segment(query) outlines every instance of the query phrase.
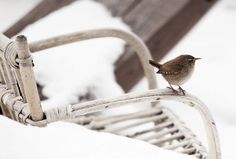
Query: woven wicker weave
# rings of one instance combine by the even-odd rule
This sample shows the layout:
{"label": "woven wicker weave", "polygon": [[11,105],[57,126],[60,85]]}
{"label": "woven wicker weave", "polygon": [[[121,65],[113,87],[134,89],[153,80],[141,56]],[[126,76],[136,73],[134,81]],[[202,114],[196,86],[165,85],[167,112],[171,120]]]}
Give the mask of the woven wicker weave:
{"label": "woven wicker weave", "polygon": [[[215,124],[208,109],[205,104],[195,97],[187,93],[186,95],[176,94],[167,89],[159,90],[156,84],[155,74],[153,68],[148,66],[148,61],[151,57],[149,51],[144,43],[134,34],[115,29],[100,29],[80,32],[56,37],[28,44],[25,36],[18,36],[14,42],[0,33],[0,87],[1,109],[4,115],[25,124],[30,124],[36,126],[46,126],[47,124],[61,120],[65,120],[81,124],[93,130],[109,132],[145,141],[163,148],[195,156],[202,159],[221,159],[218,137]],[[129,93],[118,97],[106,99],[102,99],[55,108],[45,111],[42,110],[32,67],[32,61],[30,53],[74,42],[96,38],[103,38],[106,37],[116,37],[125,40],[136,52],[140,60],[143,67],[144,73],[148,81],[150,90],[139,93]],[[194,108],[201,114],[206,131],[208,142],[208,152],[197,138],[173,112],[165,107],[160,105],[160,100],[170,100],[183,103],[187,106]],[[145,110],[131,113],[121,113],[116,115],[104,116],[97,112],[101,112],[105,110],[123,106],[126,104],[143,103],[150,103]]]}

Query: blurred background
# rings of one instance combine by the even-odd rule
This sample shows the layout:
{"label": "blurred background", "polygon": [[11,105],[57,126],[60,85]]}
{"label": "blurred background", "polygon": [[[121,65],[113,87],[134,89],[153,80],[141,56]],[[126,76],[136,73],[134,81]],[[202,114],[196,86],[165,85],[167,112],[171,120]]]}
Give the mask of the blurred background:
{"label": "blurred background", "polygon": [[[112,27],[132,31],[141,37],[147,45],[156,61],[162,63],[181,54],[189,54],[203,59],[197,62],[195,71],[191,80],[182,87],[201,99],[211,110],[220,134],[223,158],[232,158],[234,145],[236,129],[235,85],[236,78],[235,73],[236,64],[235,60],[236,44],[236,0],[151,0],[147,1],[139,0],[120,1],[116,0],[50,0],[0,0],[0,31],[10,38],[20,34],[25,34],[30,42],[62,34],[89,29]],[[35,72],[44,109],[48,109],[53,105],[62,105],[76,102],[120,95],[126,92],[147,90],[147,82],[143,75],[143,71],[137,57],[132,50],[121,41],[116,39],[104,39],[88,42],[82,42],[80,46],[72,44],[54,49],[50,49],[34,55],[35,65]],[[167,105],[177,113],[181,118],[198,136],[205,144],[206,142],[200,118],[197,113],[180,104],[171,102],[162,102],[163,105]],[[157,75],[158,88],[164,88],[168,85],[163,78]]]}

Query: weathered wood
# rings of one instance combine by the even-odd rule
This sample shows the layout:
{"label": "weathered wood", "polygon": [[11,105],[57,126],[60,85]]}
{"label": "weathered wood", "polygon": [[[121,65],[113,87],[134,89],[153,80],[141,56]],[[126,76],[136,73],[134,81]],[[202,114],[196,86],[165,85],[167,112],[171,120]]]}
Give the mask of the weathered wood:
{"label": "weathered wood", "polygon": [[76,0],[44,0],[40,3],[28,13],[22,18],[9,28],[4,32],[5,35],[9,37],[11,37],[15,35],[21,31],[28,25],[33,23],[47,15],[54,11],[71,3],[75,1]]}
{"label": "weathered wood", "polygon": [[[151,52],[154,59],[158,61],[162,59],[178,42],[199,20],[211,7],[217,0],[153,0],[146,1],[143,0],[139,1],[132,1],[136,5],[129,12],[125,11],[123,14],[119,12],[113,12],[115,16],[118,15],[122,15],[123,19],[126,23],[130,25],[134,32],[140,36],[146,43]],[[128,49],[125,54],[122,55],[116,64],[116,68],[115,72],[117,81],[123,88],[126,91],[130,90],[143,76],[143,71],[139,71],[142,69],[138,59],[133,52]],[[125,2],[104,0],[97,0],[102,2],[108,6],[112,10],[122,10],[121,8],[125,7],[126,3]]]}
{"label": "weathered wood", "polygon": [[17,36],[16,41],[16,47],[18,55],[19,63],[19,67],[22,80],[25,93],[26,101],[28,104],[29,102],[30,114],[31,116],[34,121],[38,121],[43,119],[43,114],[37,88],[33,71],[32,66],[32,61],[26,37],[22,36]]}
{"label": "weathered wood", "polygon": [[96,0],[106,5],[109,10],[110,8],[111,13],[116,16],[123,17],[125,17],[127,13],[128,13],[134,8],[135,8],[138,3],[142,1],[143,0],[125,0],[121,1],[117,0]]}

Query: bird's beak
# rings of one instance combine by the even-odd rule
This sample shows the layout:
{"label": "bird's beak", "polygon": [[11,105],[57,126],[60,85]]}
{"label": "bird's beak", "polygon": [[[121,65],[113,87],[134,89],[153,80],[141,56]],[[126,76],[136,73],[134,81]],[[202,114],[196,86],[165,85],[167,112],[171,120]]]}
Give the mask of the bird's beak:
{"label": "bird's beak", "polygon": [[195,62],[197,60],[203,59],[201,58],[194,58]]}

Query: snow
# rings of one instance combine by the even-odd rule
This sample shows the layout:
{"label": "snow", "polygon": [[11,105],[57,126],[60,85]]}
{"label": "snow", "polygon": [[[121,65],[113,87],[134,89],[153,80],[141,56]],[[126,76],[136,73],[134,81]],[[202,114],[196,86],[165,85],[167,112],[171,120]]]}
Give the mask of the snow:
{"label": "snow", "polygon": [[68,158],[73,159],[77,158],[96,159],[144,159],[155,159],[159,158],[166,159],[193,159],[193,157],[162,149],[139,140],[136,140],[128,138],[107,133],[91,131],[82,126],[76,125],[69,123],[59,122],[48,125],[47,128],[41,128],[22,125],[5,117],[0,116],[1,133],[0,138],[1,143],[0,146],[1,151],[0,158],[5,159],[32,159],[30,158],[39,159],[45,159],[49,158],[62,159]]}
{"label": "snow", "polygon": [[[190,81],[183,86],[183,88],[200,98],[210,109],[216,122],[222,147],[222,158],[233,158],[236,129],[236,120],[235,113],[236,109],[234,102],[234,93],[236,76],[233,75],[235,66],[236,34],[236,3],[232,0],[225,0],[219,2],[195,27],[161,62],[164,62],[181,54],[190,54],[203,59],[198,61],[194,74]],[[45,128],[26,127],[4,117],[0,117],[1,132],[0,135],[0,149],[5,151],[0,153],[0,158],[33,158],[66,158],[78,158],[77,156],[85,158],[158,158],[187,158],[187,156],[160,149],[156,147],[143,142],[109,134],[94,132],[80,126],[72,124],[60,122],[54,123]],[[123,91],[115,81],[114,72],[114,63],[123,51],[124,42],[112,38],[102,39],[82,42],[47,50],[34,54],[35,70],[37,81],[44,86],[43,93],[51,99],[43,102],[43,108],[46,109],[56,106],[79,102],[78,95],[84,95],[89,92],[93,93],[94,98],[101,98],[121,95]],[[106,8],[100,4],[95,2],[82,0],[74,3],[68,7],[64,8],[57,12],[51,14],[42,20],[24,30],[22,33],[26,35],[30,41],[81,30],[108,27],[117,27],[129,31],[129,27],[123,23],[121,19],[112,16]],[[172,102],[162,102],[163,105],[167,105],[176,112],[207,146],[206,139],[200,116],[190,108],[186,108],[183,104]],[[4,23],[0,23],[0,31],[8,26],[21,15],[37,3],[32,1],[30,4],[22,4],[21,10],[18,10],[9,15],[9,20]],[[146,80],[142,80],[133,91],[142,91],[147,89]],[[1,7],[8,3],[0,0],[0,10],[3,8],[10,9],[18,6],[11,5],[14,0],[10,0],[10,7]],[[160,88],[166,88],[167,84],[159,75],[157,80]],[[0,18],[5,18],[2,13]]]}

